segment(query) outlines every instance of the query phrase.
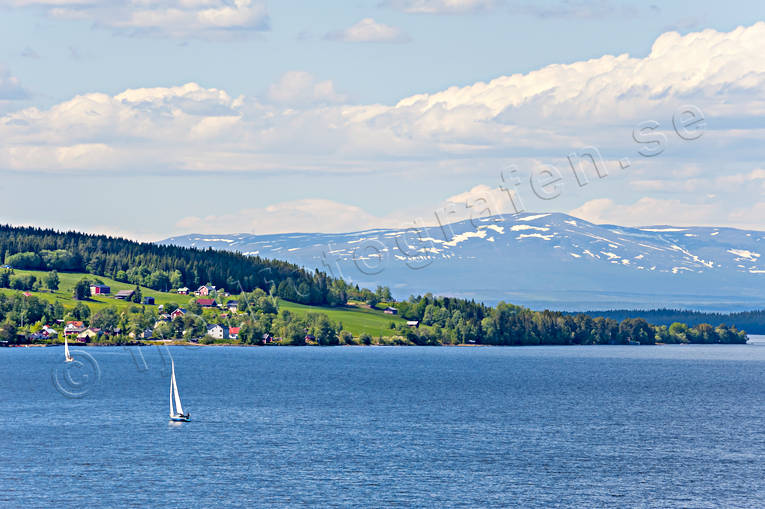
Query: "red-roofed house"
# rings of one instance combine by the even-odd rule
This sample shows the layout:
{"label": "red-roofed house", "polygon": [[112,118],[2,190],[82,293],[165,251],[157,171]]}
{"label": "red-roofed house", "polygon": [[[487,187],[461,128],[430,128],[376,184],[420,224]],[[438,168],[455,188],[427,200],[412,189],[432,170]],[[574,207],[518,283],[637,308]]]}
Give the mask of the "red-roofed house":
{"label": "red-roofed house", "polygon": [[200,306],[205,307],[213,307],[217,306],[216,301],[213,299],[203,299],[201,298],[196,300],[196,301]]}
{"label": "red-roofed house", "polygon": [[81,321],[68,321],[64,329],[64,335],[67,336],[78,335],[85,330],[84,323]]}
{"label": "red-roofed house", "polygon": [[170,315],[171,319],[174,319],[178,317],[182,317],[186,314],[186,310],[182,308],[177,308],[177,309],[173,311]]}
{"label": "red-roofed house", "polygon": [[232,339],[238,339],[238,336],[240,331],[240,327],[233,327],[229,328],[229,338]]}

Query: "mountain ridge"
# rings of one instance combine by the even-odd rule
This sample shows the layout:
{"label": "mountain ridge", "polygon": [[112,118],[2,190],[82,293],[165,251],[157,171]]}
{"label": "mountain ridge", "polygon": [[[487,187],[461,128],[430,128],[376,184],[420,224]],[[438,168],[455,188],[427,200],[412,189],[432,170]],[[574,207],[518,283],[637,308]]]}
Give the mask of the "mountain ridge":
{"label": "mountain ridge", "polygon": [[765,248],[765,232],[713,226],[679,227],[666,224],[637,227],[593,223],[561,213],[521,213],[462,220],[444,226],[413,228],[377,228],[345,233],[223,234],[208,235],[192,234],[168,238],[158,243],[192,247],[220,249],[288,261],[312,270],[317,269],[367,286],[379,284],[390,286],[397,298],[426,293],[474,299],[493,304],[502,300],[535,308],[552,308],[565,310],[674,307],[725,312],[765,307],[765,261],[760,254]]}

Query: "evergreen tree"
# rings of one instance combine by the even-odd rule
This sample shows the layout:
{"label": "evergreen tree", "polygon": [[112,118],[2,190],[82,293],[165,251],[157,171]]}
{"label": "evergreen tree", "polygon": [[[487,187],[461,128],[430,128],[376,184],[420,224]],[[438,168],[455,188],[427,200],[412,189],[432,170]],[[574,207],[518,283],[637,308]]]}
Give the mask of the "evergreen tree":
{"label": "evergreen tree", "polygon": [[142,301],[142,295],[140,287],[136,284],[132,298],[132,302],[137,303],[141,303]]}

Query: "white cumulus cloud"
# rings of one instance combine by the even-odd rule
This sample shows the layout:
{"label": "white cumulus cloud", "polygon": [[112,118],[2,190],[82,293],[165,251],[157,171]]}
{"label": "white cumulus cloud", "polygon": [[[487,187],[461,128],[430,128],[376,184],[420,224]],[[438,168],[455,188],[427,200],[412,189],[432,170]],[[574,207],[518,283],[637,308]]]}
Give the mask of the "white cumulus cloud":
{"label": "white cumulus cloud", "polygon": [[385,4],[408,13],[435,14],[447,14],[473,12],[493,9],[500,2],[497,0],[388,0]]}
{"label": "white cumulus cloud", "polygon": [[313,74],[302,71],[289,71],[282,76],[279,81],[269,87],[267,96],[272,102],[292,106],[301,106],[331,103],[341,103],[347,100],[346,96],[337,92],[331,80],[319,81]]}
{"label": "white cumulus cloud", "polygon": [[38,8],[55,18],[85,20],[92,21],[94,25],[130,35],[146,35],[179,38],[209,38],[269,30],[269,17],[264,0],[0,0],[0,5],[19,8]]}
{"label": "white cumulus cloud", "polygon": [[[765,153],[758,121],[765,112],[765,22],[725,32],[706,30],[682,36],[671,31],[658,38],[647,56],[611,55],[565,65],[551,65],[526,73],[499,77],[491,81],[403,98],[395,104],[348,104],[332,83],[299,71],[288,72],[261,97],[234,96],[225,91],[191,83],[183,86],[131,89],[115,95],[99,93],[82,94],[47,108],[32,107],[0,115],[0,170],[26,171],[127,173],[137,171],[267,172],[272,173],[307,172],[338,174],[434,175],[447,171],[465,175],[472,172],[497,175],[507,161],[529,163],[520,173],[527,199],[530,168],[565,159],[570,152],[586,146],[597,146],[609,161],[612,175],[597,184],[599,193],[613,202],[588,203],[576,212],[588,218],[617,222],[630,217],[645,218],[645,222],[712,222],[734,221],[730,207],[711,207],[695,199],[725,192],[746,192],[750,203],[758,202],[764,184],[760,170]],[[636,123],[653,118],[659,119],[675,144],[653,162],[636,155],[640,147],[631,137]],[[682,141],[672,131],[672,111],[684,104],[696,105],[705,113],[711,130],[695,142]],[[616,161],[628,154],[634,164],[626,171],[619,170]],[[565,205],[568,210],[597,196],[589,195]],[[671,159],[674,149],[684,149],[681,164]],[[676,173],[650,171],[659,165]],[[735,164],[721,159],[735,153]],[[543,204],[564,209],[558,201]],[[659,202],[637,201],[643,196]],[[661,221],[657,211],[668,216]]]}
{"label": "white cumulus cloud", "polygon": [[28,93],[22,86],[19,79],[16,77],[11,75],[10,71],[0,66],[0,101],[6,101],[24,99],[28,97]]}
{"label": "white cumulus cloud", "polygon": [[395,27],[380,23],[371,18],[365,18],[348,28],[327,33],[324,39],[345,42],[384,43],[400,43],[407,42],[411,39],[406,33]]}
{"label": "white cumulus cloud", "polygon": [[183,232],[204,234],[228,232],[235,233],[250,233],[265,234],[291,232],[346,232],[364,229],[372,225],[378,226],[390,224],[383,219],[373,216],[357,206],[321,199],[305,199],[287,202],[282,202],[265,207],[245,209],[229,214],[185,217],[177,222],[176,227]]}

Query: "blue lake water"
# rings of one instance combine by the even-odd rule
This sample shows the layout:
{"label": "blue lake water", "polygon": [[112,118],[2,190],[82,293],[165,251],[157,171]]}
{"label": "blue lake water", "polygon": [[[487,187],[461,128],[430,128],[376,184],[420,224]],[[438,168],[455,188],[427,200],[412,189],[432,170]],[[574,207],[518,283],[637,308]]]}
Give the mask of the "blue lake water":
{"label": "blue lake water", "polygon": [[[325,348],[141,348],[72,348],[81,364],[65,379],[62,348],[0,348],[0,506],[278,506],[535,506],[758,507],[765,505],[765,344],[731,346],[628,346],[489,348],[347,347]],[[184,408],[191,412],[191,423],[169,424],[169,373],[165,361],[172,354]],[[88,359],[76,351],[90,353],[101,373],[98,381]],[[90,391],[78,400],[61,393]]]}

